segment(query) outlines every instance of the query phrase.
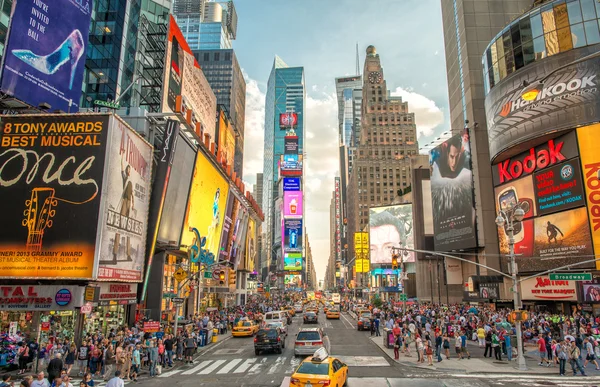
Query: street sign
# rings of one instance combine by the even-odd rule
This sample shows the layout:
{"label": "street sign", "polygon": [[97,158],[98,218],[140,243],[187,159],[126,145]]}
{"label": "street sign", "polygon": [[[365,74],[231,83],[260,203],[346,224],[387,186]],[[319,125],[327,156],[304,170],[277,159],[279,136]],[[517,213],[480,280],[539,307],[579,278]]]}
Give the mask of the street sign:
{"label": "street sign", "polygon": [[407,301],[407,295],[405,294],[400,294],[400,301]]}
{"label": "street sign", "polygon": [[179,268],[173,275],[174,278],[179,282],[183,281],[187,276],[187,274],[185,270],[181,268]]}
{"label": "street sign", "polygon": [[95,105],[100,106],[101,106],[113,109],[119,109],[120,107],[121,106],[117,103],[107,101],[99,100],[95,100],[94,103]]}
{"label": "street sign", "polygon": [[220,271],[221,270],[217,269],[212,272],[212,279],[217,280],[221,279],[220,278]]}
{"label": "street sign", "polygon": [[178,304],[183,304],[184,302],[184,298],[178,297],[172,299],[173,303]]}
{"label": "street sign", "polygon": [[584,281],[591,281],[592,279],[592,274],[590,273],[553,273],[549,274],[549,279],[552,280],[563,280]]}
{"label": "street sign", "polygon": [[207,279],[212,279],[213,277],[213,273],[210,271],[205,271],[204,274],[204,278]]}

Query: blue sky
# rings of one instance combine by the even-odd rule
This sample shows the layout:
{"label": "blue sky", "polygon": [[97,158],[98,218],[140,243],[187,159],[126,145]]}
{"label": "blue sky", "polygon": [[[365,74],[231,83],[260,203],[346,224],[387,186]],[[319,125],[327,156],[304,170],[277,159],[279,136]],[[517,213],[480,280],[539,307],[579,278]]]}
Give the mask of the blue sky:
{"label": "blue sky", "polygon": [[409,109],[415,112],[420,143],[424,144],[449,128],[448,111],[448,96],[440,4],[440,0],[237,0],[238,34],[233,46],[247,80],[245,163],[245,182],[252,183],[256,182],[255,174],[262,171],[262,151],[264,124],[264,93],[275,55],[279,55],[289,66],[304,66],[307,92],[307,138],[306,151],[308,155],[304,182],[307,195],[305,207],[307,230],[319,279],[323,278],[329,253],[329,205],[333,188],[333,177],[337,175],[337,107],[334,78],[354,74],[356,66],[356,42],[359,46],[361,73],[367,45],[374,45],[379,53],[388,87],[394,94],[401,95],[409,104]]}

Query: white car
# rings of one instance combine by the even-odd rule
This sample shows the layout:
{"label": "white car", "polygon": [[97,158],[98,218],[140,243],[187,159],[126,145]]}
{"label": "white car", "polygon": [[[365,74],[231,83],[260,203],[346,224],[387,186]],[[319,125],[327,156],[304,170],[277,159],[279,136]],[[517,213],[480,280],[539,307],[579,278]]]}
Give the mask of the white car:
{"label": "white car", "polygon": [[280,321],[273,321],[275,322],[270,322],[266,324],[266,328],[274,328],[279,329],[281,333],[285,335],[287,338],[288,334],[287,329],[287,325],[284,323]]}

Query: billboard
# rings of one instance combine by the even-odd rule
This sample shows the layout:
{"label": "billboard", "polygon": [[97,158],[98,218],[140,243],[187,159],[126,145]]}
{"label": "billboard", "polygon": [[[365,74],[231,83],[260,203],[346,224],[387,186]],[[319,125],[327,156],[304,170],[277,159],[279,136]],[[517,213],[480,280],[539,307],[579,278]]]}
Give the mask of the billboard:
{"label": "billboard", "polygon": [[302,275],[296,274],[286,274],[284,277],[284,284],[288,287],[300,288],[302,285]]}
{"label": "billboard", "polygon": [[537,200],[537,214],[543,215],[579,207],[585,205],[580,163],[579,159],[574,159],[541,171],[534,175],[535,187],[535,192]]}
{"label": "billboard", "polygon": [[99,261],[98,280],[106,280],[140,282],[142,278],[145,259],[146,237],[149,205],[151,190],[151,179],[153,147],[132,129],[120,120],[114,118],[111,130],[110,148],[107,153],[107,168],[102,196],[104,207],[101,215],[102,223]]}
{"label": "billboard", "polygon": [[192,113],[192,124],[200,122],[204,132],[210,135],[212,140],[216,140],[215,132],[216,98],[211,88],[173,16],[170,16],[164,78],[164,86],[162,106],[163,112],[177,112],[177,98],[181,95],[182,105],[179,111],[185,113],[190,109]]}
{"label": "billboard", "polygon": [[295,252],[302,252],[303,236],[303,224],[302,219],[283,219],[283,241],[284,245],[283,247],[284,253]]}
{"label": "billboard", "polygon": [[521,282],[521,300],[528,300],[555,301],[577,301],[577,281],[556,281],[550,280],[547,275],[531,278]]}
{"label": "billboard", "polygon": [[300,178],[298,177],[285,177],[287,178],[283,178],[283,190],[286,191],[300,191],[301,189],[301,185]]}
{"label": "billboard", "polygon": [[[565,51],[547,58],[547,60],[530,63],[513,76],[508,77],[491,89],[485,99],[485,106],[490,154],[492,160],[500,157],[503,152],[519,144],[542,137],[561,130],[570,129],[587,123],[600,121],[600,93],[598,89],[597,69],[600,64],[600,58],[593,58],[553,71],[595,51],[592,47],[583,47],[576,50]],[[523,80],[527,80],[532,83],[536,80],[542,79],[552,71],[549,78],[544,80],[543,88],[534,101],[526,101],[522,99]]]}
{"label": "billboard", "polygon": [[237,203],[234,203],[234,196],[230,191],[227,196],[227,200],[225,209],[223,222],[221,230],[219,253],[218,258],[219,262],[228,262],[230,259],[230,234],[232,230],[233,217],[236,216],[232,213],[234,212],[234,204],[237,212]]}
{"label": "billboard", "polygon": [[[403,247],[414,249],[414,238],[413,223],[412,204],[396,205],[370,208],[369,213],[369,228],[370,264],[391,264],[392,260],[392,247]],[[415,262],[415,252],[403,251],[402,258],[404,262]]]}
{"label": "billboard", "polygon": [[[244,255],[246,243],[246,234],[248,230],[249,222],[249,215],[248,211],[241,202],[236,199],[236,205],[233,220],[233,228],[230,234],[229,240],[230,256],[230,262],[232,266],[237,267]],[[240,266],[247,270],[247,266]],[[241,263],[245,265],[245,261]]]}
{"label": "billboard", "polygon": [[[585,183],[585,196],[586,200],[592,239],[596,253],[600,253],[600,179],[597,178],[600,176],[600,156],[597,146],[596,141],[600,132],[600,124],[578,128],[577,132],[582,171],[583,176]],[[600,271],[600,262],[596,261],[596,268]]]}
{"label": "billboard", "polygon": [[280,165],[280,176],[298,176],[302,175],[302,163],[303,159],[302,155],[294,154],[287,154],[281,156],[280,162],[279,167]]}
{"label": "billboard", "polygon": [[280,129],[283,129],[296,128],[298,123],[298,117],[297,113],[289,112],[285,112],[287,113],[281,113],[279,119],[279,123]]}
{"label": "billboard", "polygon": [[94,277],[95,254],[105,165],[105,155],[109,138],[108,134],[114,118],[108,115],[50,115],[18,116],[1,116],[0,152],[0,200],[3,204],[2,211],[2,231],[0,235],[0,277],[11,278],[90,279]]}
{"label": "billboard", "polygon": [[337,261],[342,259],[342,252],[341,245],[342,247],[341,238],[342,228],[341,199],[340,186],[341,182],[340,177],[335,177],[334,182],[334,199],[335,221],[335,239],[336,253],[335,257]]}
{"label": "billboard", "polygon": [[522,208],[525,212],[525,219],[527,219],[537,215],[536,195],[534,189],[533,176],[531,175],[510,182],[495,188],[495,196],[496,212],[503,211],[509,211],[520,202]]}
{"label": "billboard", "polygon": [[590,283],[584,283],[582,285],[583,301],[586,302],[600,302],[600,284]]}
{"label": "billboard", "polygon": [[92,0],[64,0],[42,1],[18,0],[13,2],[13,7],[10,19],[10,29],[7,40],[2,72],[1,91],[36,107],[43,103],[49,104],[52,110],[60,110],[71,113],[78,112],[82,89],[91,14],[93,7]]}
{"label": "billboard", "polygon": [[248,220],[248,225],[246,237],[245,260],[245,265],[246,269],[250,271],[254,271],[256,267],[257,247],[257,233],[256,222],[250,216]]}
{"label": "billboard", "polygon": [[287,154],[298,154],[299,145],[298,144],[298,137],[296,136],[286,136],[284,139],[284,153]]}
{"label": "billboard", "polygon": [[219,110],[219,115],[218,138],[217,140],[218,150],[224,154],[227,164],[232,166],[234,165],[235,147],[235,135],[232,127],[228,118],[223,110]]}
{"label": "billboard", "polygon": [[302,253],[285,253],[284,256],[284,270],[287,271],[301,271],[303,268],[302,257]]}
{"label": "billboard", "polygon": [[187,231],[195,227],[199,233],[201,238],[206,238],[206,243],[203,247],[216,261],[219,253],[221,231],[223,226],[227,201],[227,195],[229,188],[228,183],[214,165],[209,160],[201,150],[199,150],[196,157],[196,161],[188,203],[188,207],[185,215],[184,226],[181,238],[181,244],[191,246],[194,241],[194,233]]}
{"label": "billboard", "polygon": [[369,244],[369,233],[365,232],[355,232],[354,235],[355,266],[357,273],[368,272],[370,271],[369,256],[370,245]]}
{"label": "billboard", "polygon": [[302,217],[303,213],[303,191],[284,191],[284,195],[283,208],[284,217]]}
{"label": "billboard", "polygon": [[430,176],[433,213],[434,243],[436,251],[448,251],[458,249],[465,249],[477,247],[477,240],[475,224],[475,212],[473,196],[473,175],[471,165],[471,152],[468,132],[466,128],[462,134],[457,134],[430,151],[431,178]]}

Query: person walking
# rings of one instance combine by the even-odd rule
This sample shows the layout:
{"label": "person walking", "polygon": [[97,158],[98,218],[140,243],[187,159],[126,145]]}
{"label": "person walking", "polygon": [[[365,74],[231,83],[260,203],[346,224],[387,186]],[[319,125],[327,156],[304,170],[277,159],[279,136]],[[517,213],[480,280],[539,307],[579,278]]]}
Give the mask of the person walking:
{"label": "person walking", "polygon": [[399,359],[399,349],[401,345],[401,342],[400,335],[394,335],[394,359],[397,360]]}
{"label": "person walking", "polygon": [[51,385],[50,384],[46,378],[45,380],[45,375],[43,371],[39,371],[37,375],[37,379],[33,381],[30,385],[30,387],[48,387]]}
{"label": "person walking", "polygon": [[552,364],[547,360],[547,353],[546,342],[544,338],[544,336],[543,336],[538,339],[538,344],[537,342],[539,355],[540,357],[540,361],[539,365],[542,366],[545,362],[547,367],[548,367]]}
{"label": "person walking", "polygon": [[26,344],[25,342],[21,342],[20,346],[17,352],[18,356],[19,371],[17,375],[21,375],[25,373],[27,369],[27,365],[29,358],[29,348]]}
{"label": "person walking", "polygon": [[131,376],[134,382],[137,382],[137,377],[140,372],[141,362],[141,354],[140,352],[141,348],[140,344],[136,344],[136,346],[132,353],[132,371]]}
{"label": "person walking", "polygon": [[106,387],[124,387],[124,382],[122,378],[121,380],[121,371],[117,370],[114,374],[114,377],[108,381]]}
{"label": "person walking", "polygon": [[500,343],[499,338],[496,332],[497,331],[493,331],[492,336],[492,347],[494,351],[494,355],[496,360],[501,361],[502,359],[502,355]]}
{"label": "person walking", "polygon": [[419,334],[418,335],[417,333],[415,342],[416,348],[418,355],[418,362],[420,363],[424,363],[425,359],[424,358],[424,351],[425,347],[423,343],[423,341]]}
{"label": "person walking", "polygon": [[461,336],[457,333],[459,332],[455,332],[455,352],[458,358],[458,360],[462,360],[463,357],[461,352],[463,351],[461,349],[462,345],[462,341]]}
{"label": "person walking", "polygon": [[113,345],[109,344],[107,350],[106,348],[105,357],[105,364],[104,373],[103,377],[104,381],[109,381],[108,380],[112,374],[115,368],[116,362],[116,356],[113,349]]}
{"label": "person walking", "polygon": [[480,348],[484,348],[486,345],[485,341],[486,333],[485,335],[485,330],[481,324],[477,330],[477,336]]}
{"label": "person walking", "polygon": [[166,359],[165,366],[167,366],[171,368],[173,367],[173,351],[174,345],[173,336],[171,335],[167,335],[167,337],[164,342],[164,344],[166,355]]}
{"label": "person walking", "polygon": [[461,336],[460,335],[461,341],[461,353],[462,357],[467,356],[467,359],[470,359],[470,353],[468,352],[467,343],[467,336],[465,331],[463,329]]}
{"label": "person walking", "polygon": [[195,351],[197,345],[196,341],[193,337],[189,336],[185,341],[185,362],[188,363],[193,363],[193,355]]}
{"label": "person walking", "polygon": [[379,317],[376,316],[374,320],[375,330],[376,336],[381,336],[380,329],[379,330],[380,321]]}
{"label": "person walking", "polygon": [[63,368],[63,362],[61,357],[62,357],[61,353],[56,353],[54,359],[50,360],[50,361],[47,368],[48,376],[48,380],[50,381],[54,381],[60,374]]}
{"label": "person walking", "polygon": [[80,376],[84,375],[87,371],[88,367],[88,363],[91,353],[91,349],[88,345],[87,347],[87,342],[84,340],[79,348],[79,350],[77,354],[78,364],[79,372],[78,370],[78,375]]}
{"label": "person walking", "polygon": [[441,354],[442,350],[443,340],[440,332],[436,332],[435,335],[435,347],[437,362],[441,362],[442,360]]}
{"label": "person walking", "polygon": [[67,375],[70,375],[72,369],[75,362],[75,360],[77,349],[75,343],[72,343],[68,346],[65,345],[66,350],[65,357],[65,363]]}
{"label": "person walking", "polygon": [[573,373],[574,376],[578,375],[577,374],[577,370],[579,370],[582,376],[586,376],[585,372],[582,366],[580,358],[580,351],[578,347],[574,341],[572,341],[569,350],[569,358]]}
{"label": "person walking", "polygon": [[427,357],[428,364],[429,366],[433,366],[433,348],[432,348],[430,340],[427,340],[425,346],[425,353]]}
{"label": "person walking", "polygon": [[593,345],[592,344],[589,337],[584,338],[584,347],[586,351],[586,358],[584,362],[583,368],[587,368],[586,367],[589,361],[590,362],[592,363],[596,366],[595,370],[600,370],[600,368],[596,359]]}
{"label": "person walking", "polygon": [[157,370],[156,368],[159,356],[158,352],[158,348],[156,347],[156,343],[154,340],[150,340],[148,350],[148,357],[150,369],[150,377],[155,377],[157,374]]}
{"label": "person walking", "polygon": [[569,357],[567,351],[566,341],[562,341],[562,342],[556,344],[555,349],[556,358],[558,359],[559,365],[559,375],[561,376],[565,376],[566,372],[565,370],[568,357]]}
{"label": "person walking", "polygon": [[486,335],[485,338],[485,345],[484,358],[488,357],[488,350],[490,359],[492,356],[492,338],[493,334],[491,330],[489,330]]}

